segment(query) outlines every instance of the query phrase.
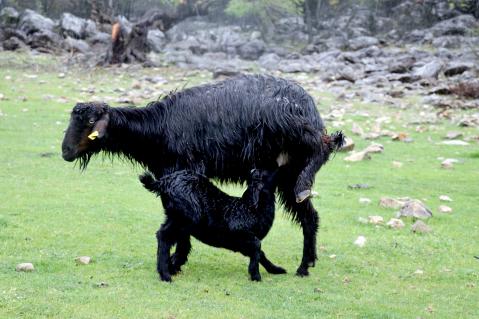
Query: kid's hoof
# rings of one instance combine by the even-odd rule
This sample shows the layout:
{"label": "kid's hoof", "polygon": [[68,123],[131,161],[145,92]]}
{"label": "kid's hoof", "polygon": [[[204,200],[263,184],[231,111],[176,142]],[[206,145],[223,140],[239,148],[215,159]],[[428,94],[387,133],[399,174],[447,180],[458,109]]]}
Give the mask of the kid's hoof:
{"label": "kid's hoof", "polygon": [[309,273],[307,269],[302,268],[298,268],[297,273],[296,271],[296,275],[300,277],[304,277],[309,276]]}
{"label": "kid's hoof", "polygon": [[296,195],[296,202],[299,203],[303,202],[303,201],[312,196],[312,194],[311,190],[304,190]]}

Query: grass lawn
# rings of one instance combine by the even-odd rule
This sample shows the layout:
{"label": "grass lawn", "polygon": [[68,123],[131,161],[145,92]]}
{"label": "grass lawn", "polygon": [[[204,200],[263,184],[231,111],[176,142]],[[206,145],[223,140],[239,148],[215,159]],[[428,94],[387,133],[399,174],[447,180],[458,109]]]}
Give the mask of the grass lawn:
{"label": "grass lawn", "polygon": [[[446,120],[424,125],[426,132],[416,132],[416,125],[405,124],[420,117],[421,105],[414,103],[404,111],[379,105],[352,104],[343,119],[342,129],[350,136],[353,121],[366,128],[371,127],[377,117],[390,117],[391,121],[384,128],[408,133],[415,140],[411,143],[395,142],[385,137],[376,140],[386,148],[383,154],[374,154],[371,161],[348,163],[342,159],[348,154],[340,153],[318,173],[315,188],[321,195],[313,200],[322,218],[318,241],[318,262],[308,278],[299,278],[294,275],[302,254],[302,232],[279,209],[273,228],[263,243],[264,250],[271,260],[287,269],[288,275],[274,276],[260,268],[264,280],[259,283],[249,281],[246,258],[238,254],[206,246],[194,240],[189,261],[171,285],[160,282],[155,271],[156,239],[154,235],[163,219],[160,201],[140,186],[137,177],[142,169],[120,161],[95,158],[84,173],[60,157],[60,146],[72,106],[79,100],[117,97],[123,90],[129,92],[135,80],[146,75],[161,75],[169,81],[161,87],[165,91],[210,81],[210,73],[170,69],[100,69],[85,71],[67,68],[59,57],[0,54],[0,161],[0,318],[352,318],[479,318],[479,260],[475,258],[479,253],[479,149],[476,141],[467,146],[447,146],[438,144],[449,130],[461,131],[467,137],[479,134],[478,128],[460,128]],[[407,226],[400,231],[358,222],[359,217],[382,215],[387,222],[396,211],[378,207],[378,201],[383,196],[420,198],[433,212],[434,217],[427,222],[433,231],[427,234],[413,234],[410,229],[412,220],[405,220]],[[330,96],[325,87],[312,85],[317,80],[311,75],[298,78],[318,100],[318,106],[323,114],[329,113],[331,105],[340,103]],[[438,213],[439,196],[444,194],[452,197],[453,214]],[[452,170],[441,169],[439,157],[460,159]],[[32,262],[36,270],[30,273],[15,272],[15,266],[22,262]],[[93,263],[83,266],[76,265],[75,258],[83,255],[92,256]],[[368,238],[365,247],[359,248],[352,244],[359,234]],[[346,186],[358,183],[370,184],[370,189],[351,190]],[[353,136],[359,150],[370,142]],[[240,195],[242,187],[226,186],[226,191]],[[357,202],[360,197],[370,198],[373,203],[366,205]],[[403,167],[394,169],[392,161],[402,161]],[[368,111],[372,116],[360,116],[357,111]]]}

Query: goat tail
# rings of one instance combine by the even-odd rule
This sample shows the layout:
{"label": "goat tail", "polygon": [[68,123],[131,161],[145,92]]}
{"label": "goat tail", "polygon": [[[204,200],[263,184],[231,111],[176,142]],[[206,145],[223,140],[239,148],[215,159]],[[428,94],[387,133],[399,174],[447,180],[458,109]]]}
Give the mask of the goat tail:
{"label": "goat tail", "polygon": [[157,181],[152,173],[148,171],[146,171],[141,175],[140,174],[139,179],[145,188],[151,192],[159,194],[158,193],[159,190],[158,185],[158,181]]}

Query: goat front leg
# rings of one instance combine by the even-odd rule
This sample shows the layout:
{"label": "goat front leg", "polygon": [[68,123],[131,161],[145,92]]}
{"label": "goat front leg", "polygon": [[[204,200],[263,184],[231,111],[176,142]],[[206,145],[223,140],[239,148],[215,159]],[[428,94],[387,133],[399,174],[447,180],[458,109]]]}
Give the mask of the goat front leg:
{"label": "goat front leg", "polygon": [[158,244],[157,253],[157,270],[162,281],[171,282],[171,275],[169,271],[170,249],[175,244],[176,240],[176,233],[175,228],[172,222],[167,221],[159,229],[156,234]]}
{"label": "goat front leg", "polygon": [[181,271],[181,266],[187,262],[188,256],[191,250],[190,233],[181,235],[177,242],[175,253],[171,256],[169,264],[169,270],[171,275],[174,275]]}
{"label": "goat front leg", "polygon": [[261,242],[257,237],[252,234],[244,234],[236,237],[236,243],[239,251],[244,255],[250,257],[250,262],[248,267],[248,271],[250,275],[251,281],[261,281],[261,276],[259,272],[259,264],[261,256]]}

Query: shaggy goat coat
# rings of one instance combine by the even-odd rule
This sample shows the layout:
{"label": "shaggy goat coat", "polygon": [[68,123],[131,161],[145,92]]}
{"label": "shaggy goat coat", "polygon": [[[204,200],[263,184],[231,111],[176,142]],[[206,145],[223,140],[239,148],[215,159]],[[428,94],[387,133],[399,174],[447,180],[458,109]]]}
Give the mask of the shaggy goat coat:
{"label": "shaggy goat coat", "polygon": [[285,272],[285,270],[272,264],[261,250],[261,240],[267,235],[273,223],[275,212],[275,200],[274,193],[276,186],[275,177],[276,173],[259,170],[253,170],[247,189],[241,197],[232,197],[223,192],[212,184],[205,176],[183,170],[162,177],[157,182],[149,172],[139,177],[146,189],[161,197],[165,211],[166,219],[157,234],[158,245],[157,260],[157,269],[162,280],[171,282],[171,275],[178,272],[187,259],[187,254],[179,259],[177,255],[170,260],[170,248],[181,239],[189,241],[190,235],[211,246],[224,248],[239,252],[250,258],[249,272],[252,280],[260,281],[259,263],[263,264],[267,271],[276,274]]}
{"label": "shaggy goat coat", "polygon": [[79,160],[82,168],[86,167],[92,155],[102,151],[108,154],[119,155],[139,163],[150,171],[158,178],[178,170],[187,169],[224,182],[243,182],[247,180],[250,170],[257,167],[272,169],[277,166],[276,159],[280,153],[288,153],[288,162],[280,174],[278,182],[278,194],[286,208],[303,229],[304,241],[303,257],[296,274],[303,276],[308,275],[308,267],[314,266],[316,258],[316,235],[320,218],[308,198],[317,171],[328,159],[331,149],[325,141],[325,128],[312,98],[296,83],[281,78],[259,76],[240,76],[216,83],[191,88],[170,95],[143,108],[112,108],[105,104],[91,103],[79,103],[73,109],[70,123],[62,145],[64,159],[68,161]]}

